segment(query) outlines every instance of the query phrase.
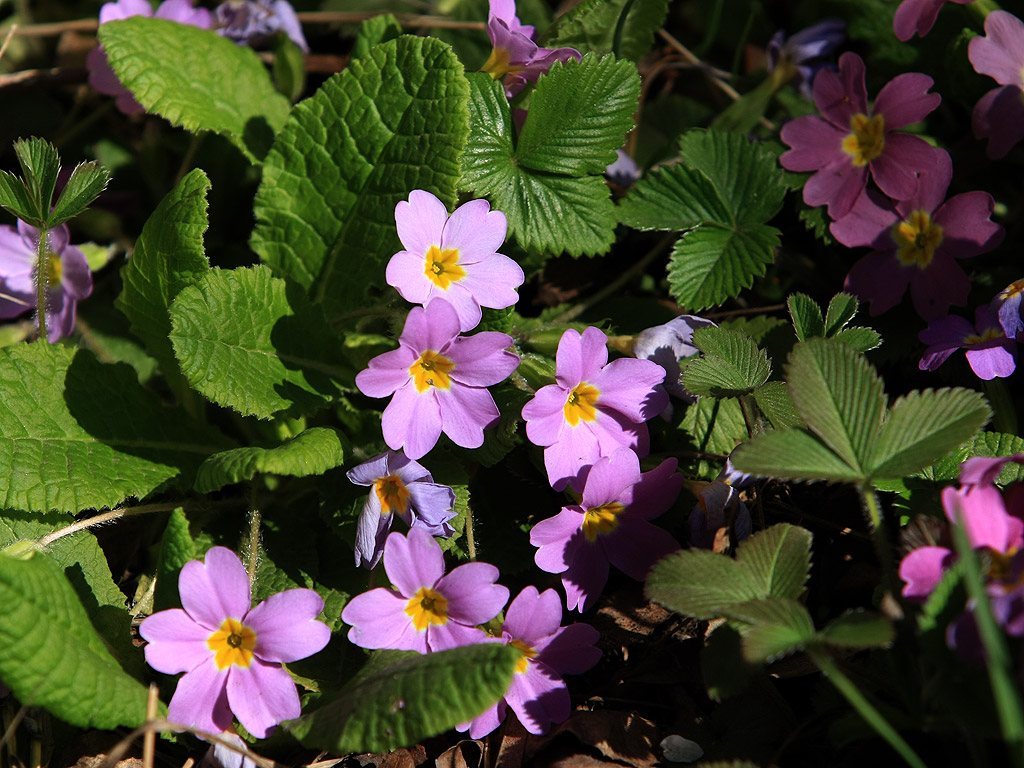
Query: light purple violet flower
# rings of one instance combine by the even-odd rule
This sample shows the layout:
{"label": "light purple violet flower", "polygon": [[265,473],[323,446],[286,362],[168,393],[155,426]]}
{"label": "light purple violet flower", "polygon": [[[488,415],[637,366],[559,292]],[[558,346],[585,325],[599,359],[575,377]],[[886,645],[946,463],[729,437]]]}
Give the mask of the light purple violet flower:
{"label": "light purple violet flower", "polygon": [[[93,283],[87,260],[80,249],[69,244],[69,231],[67,225],[61,225],[48,232],[48,244],[46,306],[47,336],[51,342],[70,335],[74,330],[77,302],[91,295]],[[37,297],[35,278],[39,234],[38,230],[19,220],[17,229],[6,225],[0,226],[0,318],[13,318],[36,307]]]}
{"label": "light purple violet flower", "polygon": [[[750,536],[752,532],[752,520],[749,510],[740,497],[737,489],[721,479],[717,479],[705,486],[698,496],[698,502],[694,507],[689,518],[691,547],[713,549],[718,531],[724,528],[731,532],[731,544],[737,544]],[[732,469],[735,474],[741,474]]]}
{"label": "light purple violet flower", "polygon": [[808,98],[812,98],[812,84],[818,72],[824,68],[835,68],[828,58],[845,40],[845,22],[840,19],[827,19],[804,29],[787,38],[781,29],[772,37],[766,48],[768,71],[774,74],[778,83],[786,82],[795,75],[799,78],[799,86],[802,93]]}
{"label": "light purple violet flower", "polygon": [[679,361],[697,355],[700,351],[692,342],[693,332],[704,327],[717,327],[715,322],[693,315],[681,315],[664,324],[645,329],[636,335],[633,345],[633,353],[636,358],[650,360],[661,366],[666,372],[664,387],[668,394],[690,403],[696,402],[697,398],[685,389],[682,383]]}
{"label": "light purple violet flower", "polygon": [[199,764],[199,768],[257,768],[256,764],[249,756],[242,752],[247,746],[234,730],[230,730],[220,734],[221,739],[235,745],[238,749],[232,749],[219,742],[212,744],[209,748]]}
{"label": "light purple violet flower", "polygon": [[1024,296],[1024,278],[1012,283],[1002,290],[992,302],[994,309],[997,313],[1000,325],[1008,338],[1024,342],[1024,315],[1022,303]]}
{"label": "light purple violet flower", "polygon": [[935,319],[919,335],[920,341],[929,345],[919,363],[919,370],[935,370],[959,349],[965,348],[968,362],[976,376],[984,380],[1009,377],[1015,370],[1016,342],[1006,337],[991,304],[976,309],[976,323],[972,326],[968,320],[958,316],[949,316]]}
{"label": "light purple violet flower", "polygon": [[570,59],[581,60],[581,54],[573,48],[548,49],[540,47],[533,41],[534,27],[520,24],[515,12],[515,0],[490,0],[487,29],[493,48],[489,58],[481,69],[496,80],[504,78],[506,96],[511,99],[525,88],[528,82],[534,82],[556,62],[564,62]]}
{"label": "light purple violet flower", "polygon": [[407,537],[395,532],[388,535],[383,558],[385,571],[394,589],[376,588],[357,596],[348,602],[342,613],[342,620],[352,626],[347,636],[353,644],[370,649],[390,649],[416,651],[423,654],[486,641],[488,635],[476,626],[488,622],[499,613],[509,598],[508,588],[494,583],[500,574],[493,565],[480,562],[470,562],[457,567],[445,576],[443,553],[434,538],[422,528],[411,528]]}
{"label": "light purple violet flower", "polygon": [[491,211],[489,201],[482,199],[472,200],[460,206],[449,216],[443,203],[431,193],[414,189],[407,200],[397,203],[395,214],[398,234],[405,249],[393,255],[386,267],[386,280],[409,302],[425,305],[437,297],[449,301],[458,314],[461,331],[465,332],[477,327],[481,318],[481,306],[498,309],[514,305],[519,298],[516,289],[526,280],[523,271],[515,261],[496,251],[505,240],[507,225],[505,215],[499,211]]}
{"label": "light purple violet flower", "polygon": [[814,79],[814,100],[823,117],[808,115],[787,122],[782,128],[781,139],[792,148],[779,158],[784,168],[794,171],[816,171],[805,183],[803,194],[805,202],[812,207],[827,204],[830,217],[840,218],[849,212],[866,187],[869,172],[881,190],[892,199],[903,200],[914,195],[920,173],[928,168],[933,156],[931,147],[920,137],[892,131],[922,120],[940,104],[941,96],[927,92],[933,83],[932,78],[920,73],[902,73],[883,87],[870,110],[868,106],[864,62],[855,53],[846,52],[839,58],[839,73],[824,70]]}
{"label": "light purple violet flower", "polygon": [[459,318],[453,305],[436,298],[424,308],[415,306],[409,313],[397,348],[369,360],[368,368],[356,375],[356,383],[361,392],[371,397],[394,396],[382,415],[382,429],[385,442],[395,451],[403,448],[409,459],[418,460],[435,445],[442,431],[458,445],[470,449],[483,444],[483,429],[498,419],[499,411],[487,387],[503,380],[518,366],[519,357],[506,349],[514,342],[510,336],[496,332],[481,332],[469,337],[459,336]]}
{"label": "light purple violet flower", "polygon": [[922,38],[930,31],[934,24],[941,8],[947,2],[953,2],[959,4],[968,4],[974,0],[903,0],[896,12],[894,18],[894,31],[898,39],[905,42],[911,39],[915,33]]}
{"label": "light purple violet flower", "polygon": [[989,13],[985,20],[985,35],[974,37],[968,44],[968,56],[976,72],[992,77],[1000,86],[986,93],[977,103],[972,114],[972,126],[975,137],[988,140],[987,155],[994,159],[1003,158],[1024,136],[1024,24],[1015,16],[1005,11],[997,10]]}
{"label": "light purple violet flower", "polygon": [[301,24],[292,5],[286,0],[273,0],[267,3],[260,0],[228,0],[218,5],[214,12],[216,20],[215,31],[239,44],[252,46],[259,45],[278,32],[283,32],[305,53],[309,53],[309,47],[303,33]]}
{"label": "light purple violet flower", "polygon": [[556,383],[542,387],[522,409],[527,435],[533,444],[544,447],[544,461],[550,483],[555,490],[563,490],[569,483],[577,490],[582,487],[584,470],[603,456],[609,456],[619,448],[629,448],[643,458],[649,450],[649,437],[645,422],[662,412],[668,404],[668,396],[661,385],[665,377],[665,370],[653,361],[621,358],[608,363],[607,336],[596,327],[588,327],[582,335],[569,328],[560,339],[556,355]]}
{"label": "light purple violet flower", "polygon": [[579,674],[591,668],[599,659],[602,652],[593,645],[599,638],[599,632],[588,624],[578,623],[561,627],[562,615],[561,599],[553,588],[540,593],[535,586],[527,586],[509,605],[502,627],[501,641],[523,652],[508,689],[500,700],[470,722],[457,725],[457,731],[469,731],[471,739],[478,739],[492,732],[502,723],[510,707],[528,732],[538,735],[546,734],[552,724],[566,720],[571,712],[571,704],[567,688],[561,676],[565,674]]}
{"label": "light purple violet flower", "polygon": [[967,275],[955,260],[973,257],[994,249],[1003,240],[1003,227],[989,220],[995,204],[992,195],[981,191],[962,193],[946,199],[946,194],[952,175],[952,161],[943,149],[931,149],[932,164],[921,176],[917,190],[910,198],[894,203],[871,190],[861,196],[847,215],[831,224],[831,233],[848,247],[870,247],[874,250],[855,264],[846,279],[844,289],[869,302],[871,315],[877,315],[896,306],[909,286],[915,309],[922,318],[930,320],[946,315],[951,305],[964,306],[967,302],[970,286]]}
{"label": "light purple violet flower", "polygon": [[331,638],[328,626],[316,619],[324,605],[322,598],[311,589],[293,589],[272,595],[252,609],[249,577],[237,554],[223,547],[213,547],[206,553],[205,562],[191,561],[180,570],[179,589],[183,609],[164,610],[146,618],[139,627],[140,635],[146,640],[145,657],[150,666],[166,674],[186,673],[179,681],[168,710],[169,721],[217,734],[230,728],[233,714],[249,733],[258,738],[265,738],[277,723],[300,716],[301,706],[294,682],[282,664],[305,658],[323,649]]}
{"label": "light purple violet flower", "polygon": [[667,459],[651,471],[641,474],[638,457],[629,449],[618,449],[610,456],[599,459],[583,474],[582,502],[564,507],[558,515],[538,522],[531,530],[529,542],[540,549],[534,554],[537,566],[546,572],[560,574],[566,593],[568,610],[584,611],[592,605],[607,582],[610,562],[632,578],[643,581],[652,565],[662,557],[681,548],[669,533],[648,522],[670,508],[681,490],[683,479],[676,471],[676,459]]}
{"label": "light purple violet flower", "polygon": [[[136,16],[156,17],[208,30],[212,25],[212,18],[208,9],[192,7],[192,0],[164,0],[154,13],[148,0],[119,0],[102,5],[99,16],[99,25]],[[86,63],[89,73],[88,82],[99,93],[114,97],[117,108],[126,115],[139,114],[145,111],[128,89],[123,86],[108,63],[106,54],[101,45],[88,52]]]}
{"label": "light purple violet flower", "polygon": [[447,538],[454,534],[454,530],[447,522],[457,515],[454,510],[455,494],[451,487],[434,483],[431,474],[420,464],[407,458],[402,452],[387,451],[349,470],[346,475],[352,483],[371,487],[357,525],[355,556],[356,567],[362,564],[371,569],[375,567],[383,554],[384,543],[396,514],[410,527],[421,527],[432,535]]}
{"label": "light purple violet flower", "polygon": [[605,170],[605,177],[611,182],[625,189],[631,188],[640,176],[640,170],[635,161],[623,148],[616,150],[617,159],[607,166]]}

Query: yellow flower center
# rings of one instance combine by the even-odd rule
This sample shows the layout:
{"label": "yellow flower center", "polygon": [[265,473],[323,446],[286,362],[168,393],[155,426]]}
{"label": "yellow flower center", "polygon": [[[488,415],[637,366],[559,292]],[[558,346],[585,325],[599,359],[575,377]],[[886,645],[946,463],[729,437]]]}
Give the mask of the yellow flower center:
{"label": "yellow flower center", "polygon": [[587,540],[592,543],[596,540],[599,535],[605,535],[615,531],[618,525],[618,515],[622,513],[625,508],[621,503],[615,502],[588,509],[585,513],[584,520],[581,527]]}
{"label": "yellow flower center", "polygon": [[1012,283],[1003,290],[997,297],[1005,301],[1020,294],[1024,293],[1024,280],[1019,280]]}
{"label": "yellow flower center", "polygon": [[443,625],[447,623],[448,617],[448,601],[441,593],[431,588],[425,586],[420,588],[412,598],[408,600],[404,612],[411,618],[414,628],[418,631],[422,631],[431,625]]}
{"label": "yellow flower center", "polygon": [[513,74],[523,70],[523,66],[512,66],[510,52],[506,49],[502,47],[494,47],[488,59],[480,70],[489,74],[493,79],[497,80],[502,78],[507,74]]}
{"label": "yellow flower center", "polygon": [[884,132],[884,117],[880,114],[869,118],[860,112],[851,117],[850,122],[851,133],[842,140],[842,150],[850,155],[854,166],[861,167],[876,159],[883,151],[885,145]]}
{"label": "yellow flower center", "polygon": [[401,478],[396,475],[391,475],[379,478],[374,481],[375,490],[381,504],[381,514],[389,514],[393,512],[405,514],[410,496],[409,492]]}
{"label": "yellow flower center", "polygon": [[459,249],[448,249],[442,250],[432,244],[426,255],[424,273],[433,283],[443,290],[447,290],[453,283],[462,280],[466,275],[465,269],[459,265]]}
{"label": "yellow flower center", "polygon": [[981,335],[973,334],[968,335],[965,339],[965,344],[972,345],[983,343],[1005,336],[1001,329],[995,328],[988,328]]}
{"label": "yellow flower center", "polygon": [[943,241],[943,228],[932,221],[928,212],[918,209],[911,212],[906,220],[894,225],[891,235],[898,247],[897,256],[902,266],[912,266],[916,264],[921,270],[925,269],[931,264],[936,250]]}
{"label": "yellow flower center", "polygon": [[594,421],[596,417],[596,406],[600,393],[598,389],[585,382],[580,382],[569,394],[563,409],[565,419],[569,425],[573,427],[577,426],[581,419],[585,421]]}
{"label": "yellow flower center", "polygon": [[242,668],[248,668],[252,662],[254,649],[256,645],[256,633],[251,628],[232,618],[226,618],[219,629],[207,638],[207,647],[215,653],[214,660],[218,669],[223,670],[234,664]]}
{"label": "yellow flower center", "polygon": [[453,361],[432,350],[425,350],[414,364],[409,368],[409,372],[413,378],[416,389],[421,393],[426,391],[431,387],[448,390],[451,384],[449,375],[456,365]]}
{"label": "yellow flower center", "polygon": [[513,639],[508,644],[521,651],[523,655],[516,663],[515,672],[521,674],[526,672],[528,664],[528,660],[536,657],[538,652],[533,648],[522,641],[518,639]]}

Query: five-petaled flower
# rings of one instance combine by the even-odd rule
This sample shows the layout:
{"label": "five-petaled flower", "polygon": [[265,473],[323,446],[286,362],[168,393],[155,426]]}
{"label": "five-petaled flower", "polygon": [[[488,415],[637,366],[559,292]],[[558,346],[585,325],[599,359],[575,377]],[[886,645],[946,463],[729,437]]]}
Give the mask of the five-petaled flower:
{"label": "five-petaled flower", "polygon": [[459,336],[459,319],[455,309],[446,300],[434,299],[425,308],[415,307],[409,312],[397,349],[375,357],[355,378],[361,392],[372,397],[394,396],[381,417],[384,440],[394,451],[403,448],[409,459],[418,460],[435,445],[442,431],[458,445],[469,448],[479,447],[483,442],[483,429],[498,419],[499,411],[486,387],[502,381],[518,366],[519,357],[506,349],[513,343],[510,336],[496,332],[481,332],[469,337]]}
{"label": "five-petaled flower", "polygon": [[524,89],[528,82],[534,82],[556,62],[564,62],[572,59],[581,60],[580,52],[572,48],[551,49],[539,47],[532,39],[535,31],[533,26],[522,25],[516,17],[515,0],[490,0],[487,30],[494,48],[481,70],[490,74],[493,79],[503,79],[507,97],[512,98]]}
{"label": "five-petaled flower", "polygon": [[501,610],[509,598],[508,588],[494,583],[498,577],[498,570],[492,565],[480,562],[465,563],[445,574],[443,553],[434,538],[422,528],[411,528],[407,537],[395,532],[388,535],[383,557],[385,571],[394,589],[376,588],[351,599],[342,612],[342,620],[352,626],[347,636],[352,643],[365,648],[407,650],[425,653],[486,641],[487,634],[476,626],[491,621]]}
{"label": "five-petaled flower", "polygon": [[355,484],[371,487],[357,525],[355,556],[356,565],[364,564],[369,568],[375,567],[382,555],[385,541],[396,513],[410,527],[421,527],[433,535],[447,538],[454,534],[454,530],[447,522],[456,515],[454,510],[455,494],[451,487],[435,483],[431,475],[421,464],[407,458],[402,452],[389,451],[357,466],[347,472],[348,479]]}
{"label": "five-petaled flower", "polygon": [[245,568],[232,550],[215,546],[206,553],[205,562],[191,561],[182,568],[179,578],[179,589],[183,608],[161,611],[145,619],[138,630],[146,641],[145,654],[148,665],[167,674],[183,673],[169,706],[168,717],[174,723],[218,734],[232,725],[232,712],[250,734],[262,739],[281,721],[297,717],[301,712],[299,697],[293,680],[281,664],[308,657],[325,647],[331,636],[327,625],[316,619],[324,607],[322,598],[311,589],[292,589],[272,595],[255,607],[251,607],[250,582]]}
{"label": "five-petaled flower", "polygon": [[582,335],[574,329],[567,330],[560,339],[556,355],[556,383],[542,387],[522,409],[528,438],[536,445],[544,447],[544,460],[550,484],[558,491],[571,484],[578,489],[582,486],[582,472],[601,457],[610,455],[618,448],[629,448],[642,457],[649,451],[649,438],[645,422],[662,412],[668,404],[668,396],[661,385],[665,378],[665,370],[653,361],[622,358],[608,363],[607,336],[597,328],[588,327]]}
{"label": "five-petaled flower", "polygon": [[504,719],[510,707],[529,733],[545,734],[552,724],[568,719],[571,709],[570,697],[561,675],[582,673],[596,664],[602,652],[593,645],[600,638],[597,630],[586,624],[578,623],[562,627],[561,599],[553,588],[540,593],[535,586],[528,586],[509,604],[501,632],[501,640],[523,652],[509,687],[500,700],[470,722],[457,726],[458,731],[469,730],[471,738],[477,739],[493,731]]}
{"label": "five-petaled flower", "polygon": [[512,259],[496,252],[505,240],[507,223],[503,213],[491,210],[488,200],[472,200],[460,206],[449,217],[444,205],[437,197],[423,190],[413,190],[408,200],[397,203],[395,214],[398,234],[405,249],[395,254],[387,264],[386,279],[409,302],[425,305],[438,297],[450,302],[458,314],[461,332],[470,331],[480,323],[482,306],[497,309],[513,306],[518,300],[517,288],[525,281],[524,272]]}
{"label": "five-petaled flower", "polygon": [[864,63],[858,55],[847,52],[839,58],[839,73],[823,70],[815,77],[813,89],[814,99],[822,117],[807,115],[787,122],[782,128],[781,139],[792,148],[779,157],[781,164],[790,171],[816,171],[805,183],[803,195],[806,203],[812,206],[827,204],[830,217],[840,218],[849,212],[866,187],[869,172],[881,190],[892,199],[901,200],[911,197],[916,190],[919,174],[929,167],[933,154],[930,146],[922,138],[892,131],[922,120],[940,104],[941,96],[927,92],[934,82],[931,77],[917,73],[904,73],[882,87],[872,109],[868,108]]}
{"label": "five-petaled flower", "polygon": [[996,80],[999,86],[985,94],[977,103],[972,114],[972,126],[975,137],[988,140],[986,152],[990,158],[997,159],[1006,155],[1024,136],[1024,23],[1014,15],[1002,10],[996,10],[989,13],[985,21],[985,35],[975,37],[968,43],[968,57],[975,70]]}

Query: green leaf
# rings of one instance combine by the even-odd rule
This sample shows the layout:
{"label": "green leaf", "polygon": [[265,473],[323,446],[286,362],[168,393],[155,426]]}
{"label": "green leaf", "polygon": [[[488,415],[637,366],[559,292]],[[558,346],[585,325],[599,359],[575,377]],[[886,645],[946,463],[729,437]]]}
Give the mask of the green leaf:
{"label": "green leaf", "polygon": [[231,444],[215,430],[192,421],[181,409],[164,406],[156,395],[141,386],[129,365],[101,365],[90,351],[61,346],[34,344],[0,349],[0,378],[4,383],[4,396],[0,402],[0,477],[7,479],[0,489],[0,506],[39,511],[58,510],[74,512],[92,508],[113,507],[132,496],[141,499],[159,489],[176,486],[189,487],[196,467],[208,455]]}
{"label": "green leaf", "polygon": [[406,658],[356,679],[346,687],[338,698],[285,726],[305,745],[342,753],[391,751],[445,731],[480,714],[506,692],[522,653],[518,649],[501,644],[480,644]]}
{"label": "green leaf", "polygon": [[212,455],[200,467],[196,477],[195,490],[200,493],[210,493],[227,485],[251,479],[258,473],[295,476],[299,477],[321,474],[344,463],[344,453],[340,435],[331,428],[315,427],[307,430],[281,445],[273,448],[244,447]]}
{"label": "green leaf", "polygon": [[[613,242],[616,217],[609,190],[601,175],[574,177],[532,171],[519,165],[515,156],[511,111],[501,85],[484,73],[475,73],[468,76],[470,84],[470,135],[463,161],[463,171],[460,188],[491,199],[492,204],[507,216],[509,233],[523,248],[556,253],[566,252],[573,256],[605,253]],[[603,145],[586,149],[603,157],[606,149]]]}
{"label": "green leaf", "polygon": [[846,612],[828,624],[820,633],[820,639],[830,645],[859,649],[885,647],[889,646],[893,640],[894,632],[891,622],[879,613],[857,609]]}
{"label": "green leaf", "polygon": [[700,451],[728,455],[741,442],[747,440],[749,436],[738,400],[734,398],[720,399],[702,396],[695,404],[688,406],[681,427],[690,437],[692,442]]}
{"label": "green leaf", "polygon": [[835,336],[850,322],[857,313],[859,305],[856,297],[846,293],[839,293],[834,296],[830,302],[826,312],[824,328],[824,335],[830,337]]}
{"label": "green leaf", "polygon": [[34,221],[39,224],[38,208],[25,185],[19,177],[5,170],[0,170],[0,206],[16,217],[30,223]]}
{"label": "green leaf", "polygon": [[181,607],[178,578],[181,568],[188,562],[198,557],[199,553],[190,532],[189,521],[183,509],[179,507],[170,514],[163,535],[160,540],[160,547],[157,561],[154,606],[155,611]]}
{"label": "green leaf", "polygon": [[75,592],[58,566],[47,557],[37,554],[24,560],[0,554],[0,677],[24,704],[44,707],[56,717],[78,727],[107,729],[139,726],[145,719],[147,692],[143,685],[125,673],[110,654],[95,631]]}
{"label": "green leaf", "polygon": [[403,34],[401,26],[395,17],[389,12],[367,19],[360,24],[351,52],[351,58],[355,59],[366,55],[373,47],[397,38]]}
{"label": "green leaf", "polygon": [[128,318],[132,331],[156,360],[171,386],[181,400],[187,386],[181,374],[168,336],[171,330],[170,306],[183,288],[193,285],[210,270],[202,239],[208,225],[206,196],[210,189],[210,182],[202,169],[193,169],[166,195],[146,222],[131,257],[121,271],[122,290],[114,304]]}
{"label": "green leaf", "polygon": [[863,472],[846,464],[815,436],[798,429],[778,429],[757,436],[749,442],[741,446],[733,456],[733,462],[738,469],[750,474],[788,480],[825,480],[857,482],[863,479]]}
{"label": "green leaf", "polygon": [[239,45],[215,32],[158,18],[135,17],[103,24],[98,33],[109,63],[122,83],[146,109],[191,132],[209,131],[223,135],[239,148],[250,161],[257,162],[264,156],[272,141],[287,119],[290,107],[287,99],[276,91],[265,67],[251,48]]}
{"label": "green leaf", "polygon": [[395,228],[394,207],[414,189],[430,191],[450,207],[455,201],[460,157],[468,132],[466,103],[468,92],[461,65],[447,45],[433,38],[404,36],[375,47],[325,83],[314,96],[298,104],[267,156],[255,202],[256,227],[249,245],[278,275],[290,278],[309,291],[331,316],[364,308],[374,301],[367,293],[373,287],[383,287],[386,262],[402,247]]}
{"label": "green leaf", "polygon": [[27,222],[38,227],[49,219],[53,195],[60,168],[60,159],[56,148],[46,140],[34,137],[27,139],[20,139],[14,142],[14,150],[22,170],[23,180],[31,205],[32,216]]}
{"label": "green leaf", "polygon": [[265,418],[284,413],[295,415],[312,412],[326,406],[346,382],[351,386],[352,374],[340,356],[339,343],[330,332],[320,312],[295,291],[289,291],[285,281],[272,276],[268,268],[261,266],[228,270],[212,269],[193,286],[182,289],[171,308],[171,341],[182,372],[194,388],[214,402],[234,409],[243,414]]}
{"label": "green leaf", "polygon": [[49,227],[56,226],[82,213],[105,188],[109,180],[109,173],[105,168],[93,162],[82,162],[74,169],[48,218]]}
{"label": "green leaf", "polygon": [[589,52],[581,61],[556,62],[538,81],[530,102],[529,112],[517,143],[515,157],[519,166],[533,170],[573,176],[602,173],[616,158],[615,150],[622,146],[626,134],[634,125],[632,115],[636,111],[640,90],[640,79],[634,64],[608,56],[599,59]]}
{"label": "green leaf", "polygon": [[301,48],[284,33],[279,31],[274,37],[273,42],[274,59],[272,69],[273,80],[277,91],[286,97],[289,102],[294,102],[301,96],[305,89],[306,77],[304,54]]}
{"label": "green leaf", "polygon": [[774,597],[754,600],[730,606],[725,615],[731,620],[744,623],[740,630],[743,637],[743,651],[745,659],[750,662],[762,662],[771,661],[803,648],[816,637],[813,623],[806,608],[795,599]]}
{"label": "green leaf", "polygon": [[768,381],[753,393],[756,403],[775,429],[780,429],[803,426],[803,422],[788,393],[788,387],[785,382],[777,381]]}
{"label": "green leaf", "polygon": [[825,336],[825,327],[821,311],[817,304],[806,294],[796,293],[790,295],[787,300],[787,304],[797,338],[802,341],[811,337]]}
{"label": "green leaf", "polygon": [[554,37],[544,43],[548,47],[573,47],[583,51],[592,51],[599,54],[612,53],[619,57],[639,61],[651,48],[654,42],[654,33],[663,25],[668,9],[668,0],[584,0],[559,19]]}
{"label": "green leaf", "polygon": [[991,410],[982,395],[975,391],[957,388],[953,389],[914,391],[898,399],[889,410],[874,445],[869,463],[871,477],[884,478],[901,478],[921,470],[975,436],[991,416]]}
{"label": "green leaf", "polygon": [[717,327],[700,328],[693,334],[693,343],[704,353],[702,357],[689,362],[683,374],[684,387],[697,396],[736,397],[748,394],[765,382],[772,371],[765,351],[760,350],[755,342],[741,332]]}
{"label": "green leaf", "polygon": [[710,127],[716,130],[733,132],[739,134],[746,134],[752,131],[764,115],[778,87],[772,77],[768,77],[754,88],[743,94],[734,101],[713,120]]}
{"label": "green leaf", "polygon": [[863,353],[876,348],[881,345],[882,340],[879,334],[871,328],[863,327],[853,327],[843,329],[832,337],[846,344],[856,351]]}

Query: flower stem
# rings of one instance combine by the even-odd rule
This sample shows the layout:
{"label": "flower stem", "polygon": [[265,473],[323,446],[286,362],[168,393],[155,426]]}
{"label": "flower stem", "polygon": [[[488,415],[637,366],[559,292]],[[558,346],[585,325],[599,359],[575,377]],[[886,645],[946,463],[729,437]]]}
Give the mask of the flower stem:
{"label": "flower stem", "polygon": [[259,544],[261,520],[261,513],[257,505],[253,504],[249,512],[249,533],[246,546],[247,552],[247,569],[250,585],[250,589],[254,590],[255,586],[259,557]]}
{"label": "flower stem", "polygon": [[983,23],[989,13],[996,10],[1001,10],[1000,5],[994,0],[976,0],[968,4],[968,9],[974,13]]}
{"label": "flower stem", "polygon": [[112,510],[74,523],[66,527],[50,533],[36,541],[37,546],[43,550],[59,539],[86,529],[98,526],[121,518],[154,512],[171,511],[183,506],[181,502],[164,502]]}
{"label": "flower stem", "polygon": [[48,279],[48,238],[49,230],[42,226],[39,230],[39,236],[37,246],[36,273],[36,280],[37,300],[36,304],[40,339],[45,343],[49,343],[46,319],[46,291]]}
{"label": "flower stem", "polygon": [[473,522],[473,515],[471,507],[467,507],[465,522],[465,532],[469,557],[471,561],[476,561],[476,549]]}
{"label": "flower stem", "polygon": [[871,536],[882,573],[882,588],[891,595],[897,594],[899,590],[899,581],[894,567],[894,563],[888,539],[885,523],[877,496],[871,488],[866,486],[858,489],[862,498],[867,512]]}
{"label": "flower stem", "polygon": [[868,700],[850,679],[843,674],[825,651],[809,647],[808,654],[825,676],[866,722],[903,758],[906,763],[914,768],[926,768],[925,764],[910,746]]}

